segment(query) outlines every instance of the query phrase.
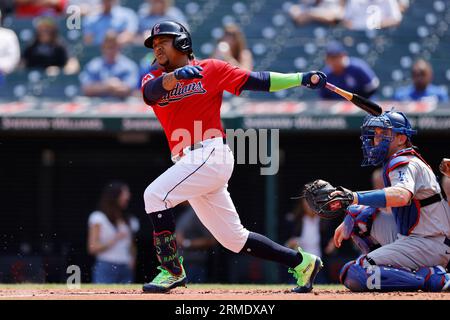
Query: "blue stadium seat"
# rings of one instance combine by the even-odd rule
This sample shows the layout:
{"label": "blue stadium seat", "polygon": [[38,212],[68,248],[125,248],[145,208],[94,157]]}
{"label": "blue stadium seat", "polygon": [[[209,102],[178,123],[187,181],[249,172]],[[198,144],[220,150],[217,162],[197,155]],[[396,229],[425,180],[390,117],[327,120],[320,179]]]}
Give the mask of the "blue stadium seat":
{"label": "blue stadium seat", "polygon": [[[412,62],[419,57],[429,58],[434,68],[434,83],[445,86],[450,80],[450,59],[448,53],[450,49],[450,6],[447,1],[439,0],[424,1],[410,0],[410,6],[405,13],[402,22],[398,27],[368,32],[348,30],[341,26],[332,27],[314,23],[299,27],[290,18],[287,12],[288,5],[297,1],[222,0],[177,0],[174,4],[185,13],[191,27],[194,51],[199,58],[206,58],[211,54],[216,42],[216,38],[220,35],[225,22],[234,21],[240,26],[246,35],[248,47],[253,52],[255,69],[288,72],[322,68],[324,64],[325,46],[329,40],[336,39],[343,42],[349,54],[366,60],[374,69],[381,80],[380,99],[389,99],[395,88],[410,81],[410,70]],[[6,78],[6,82],[0,93],[1,96],[22,96],[26,94],[36,94],[42,96],[63,96],[68,99],[78,93],[78,76],[40,77],[40,81],[36,81],[37,73],[16,72]],[[69,30],[65,25],[65,19],[58,20],[62,36],[70,46],[71,51],[80,61],[82,67],[93,58],[101,54],[99,47],[83,46],[81,30]],[[266,99],[316,99],[316,92],[298,89],[275,94],[267,93],[245,93],[246,97]],[[33,36],[33,21],[29,19],[6,19],[8,26],[15,30],[21,41],[22,49]],[[140,45],[132,45],[124,48],[123,53],[138,63],[148,53],[148,49]],[[120,0],[123,5],[137,10],[142,5],[142,0]]]}

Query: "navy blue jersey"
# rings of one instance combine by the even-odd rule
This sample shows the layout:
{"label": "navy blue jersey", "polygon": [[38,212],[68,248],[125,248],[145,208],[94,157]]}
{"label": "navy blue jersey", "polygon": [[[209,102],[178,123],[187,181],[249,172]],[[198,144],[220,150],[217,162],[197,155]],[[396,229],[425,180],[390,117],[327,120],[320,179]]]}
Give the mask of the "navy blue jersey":
{"label": "navy blue jersey", "polygon": [[[350,57],[348,60],[348,64],[343,73],[339,75],[332,73],[330,68],[327,66],[322,70],[327,76],[327,82],[331,83],[343,89],[360,95],[367,98],[371,96],[375,92],[379,85],[379,80],[378,78],[368,64],[359,58]],[[342,100],[342,97],[324,88],[320,90],[320,95],[323,99],[332,100]]]}

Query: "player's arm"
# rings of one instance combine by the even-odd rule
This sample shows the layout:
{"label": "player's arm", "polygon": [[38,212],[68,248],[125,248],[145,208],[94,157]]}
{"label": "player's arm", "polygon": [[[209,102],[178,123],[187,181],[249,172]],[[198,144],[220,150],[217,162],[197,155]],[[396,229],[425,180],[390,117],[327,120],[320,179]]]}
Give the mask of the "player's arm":
{"label": "player's arm", "polygon": [[312,71],[301,73],[281,73],[264,71],[262,72],[250,72],[250,73],[246,81],[242,87],[242,90],[244,90],[274,92],[300,86],[305,86],[312,89],[323,88],[326,83],[326,75],[319,71]]}
{"label": "player's arm", "polygon": [[360,192],[354,192],[354,204],[360,204],[378,208],[393,207],[400,207],[408,205],[412,199],[416,188],[415,182],[420,172],[420,168],[413,161],[398,167],[389,172],[389,178],[392,185],[383,189]]}
{"label": "player's arm", "polygon": [[400,207],[408,205],[412,199],[413,195],[409,190],[403,187],[397,186],[393,186],[391,187],[387,187],[383,189],[377,190],[363,191],[353,192],[354,200],[352,204],[356,204],[365,205],[376,208],[395,207]]}
{"label": "player's arm", "polygon": [[143,90],[144,99],[151,104],[155,103],[163,97],[167,93],[175,88],[179,80],[200,78],[204,77],[199,72],[203,70],[200,66],[194,66],[188,65],[174,70],[173,72],[167,73],[157,78],[148,81],[144,83],[142,88]]}

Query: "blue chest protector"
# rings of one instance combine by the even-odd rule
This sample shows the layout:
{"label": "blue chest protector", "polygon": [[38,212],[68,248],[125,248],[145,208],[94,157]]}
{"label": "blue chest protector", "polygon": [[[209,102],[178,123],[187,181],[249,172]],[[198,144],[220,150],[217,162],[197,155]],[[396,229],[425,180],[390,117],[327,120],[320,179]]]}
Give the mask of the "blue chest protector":
{"label": "blue chest protector", "polygon": [[[397,225],[397,232],[406,236],[410,234],[418,223],[420,218],[420,212],[421,208],[418,199],[413,198],[409,205],[401,207],[391,208]],[[390,172],[397,168],[408,164],[412,156],[417,157],[426,164],[422,157],[412,148],[408,148],[398,152],[388,159],[389,160],[383,164],[383,177],[386,188],[392,185],[388,176]]]}

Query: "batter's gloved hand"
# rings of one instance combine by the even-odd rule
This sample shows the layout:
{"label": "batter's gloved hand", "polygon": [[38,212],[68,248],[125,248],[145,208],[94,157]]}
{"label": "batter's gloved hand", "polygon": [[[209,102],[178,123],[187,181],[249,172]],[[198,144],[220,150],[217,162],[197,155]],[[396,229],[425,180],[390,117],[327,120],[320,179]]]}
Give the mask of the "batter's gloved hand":
{"label": "batter's gloved hand", "polygon": [[200,73],[200,71],[204,71],[202,67],[197,65],[195,66],[187,65],[185,66],[174,70],[174,75],[177,80],[184,79],[188,79],[203,78],[203,77]]}
{"label": "batter's gloved hand", "polygon": [[344,216],[346,212],[347,207],[352,204],[354,199],[353,194],[351,191],[342,187],[334,187],[329,182],[322,180],[316,180],[313,182],[305,185],[303,194],[310,208],[320,217],[326,219],[332,219]]}
{"label": "batter's gloved hand", "polygon": [[[301,84],[311,89],[315,89],[324,88],[326,84],[327,80],[327,78],[326,74],[320,71],[309,71],[311,72],[306,72],[302,74],[302,79]],[[319,80],[316,82],[311,81],[311,77],[314,75],[317,75]]]}

